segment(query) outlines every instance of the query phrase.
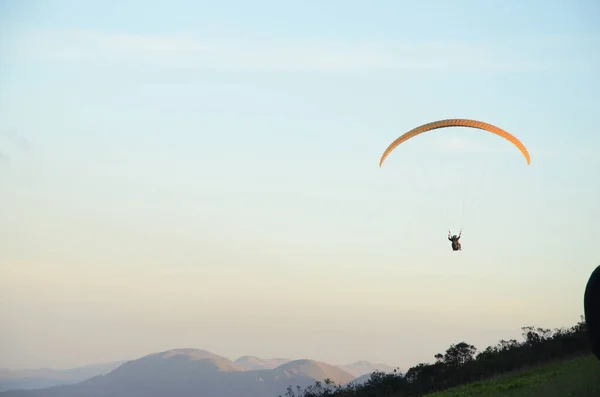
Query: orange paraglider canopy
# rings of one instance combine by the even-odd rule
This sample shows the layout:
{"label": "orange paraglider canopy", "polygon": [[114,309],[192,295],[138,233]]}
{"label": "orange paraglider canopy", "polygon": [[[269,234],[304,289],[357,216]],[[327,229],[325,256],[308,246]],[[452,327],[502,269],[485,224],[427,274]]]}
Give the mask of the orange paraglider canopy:
{"label": "orange paraglider canopy", "polygon": [[447,119],[428,123],[415,128],[405,133],[391,143],[386,149],[382,155],[379,164],[380,168],[386,158],[397,146],[411,138],[424,132],[436,129],[450,127],[468,127],[488,131],[506,139],[519,149],[525,158],[528,164],[530,164],[530,156],[526,147],[514,136],[500,128],[484,122],[466,119]]}

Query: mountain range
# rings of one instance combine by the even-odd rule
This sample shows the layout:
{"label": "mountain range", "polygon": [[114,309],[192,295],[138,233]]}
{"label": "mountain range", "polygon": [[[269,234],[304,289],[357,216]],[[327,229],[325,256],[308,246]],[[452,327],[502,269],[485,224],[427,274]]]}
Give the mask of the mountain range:
{"label": "mountain range", "polygon": [[49,387],[62,384],[68,384],[77,383],[95,376],[106,374],[124,363],[126,361],[118,361],[107,363],[90,365],[69,369],[56,369],[46,368],[22,370],[13,370],[0,368],[0,391],[4,391],[12,389],[37,389]]}
{"label": "mountain range", "polygon": [[360,361],[346,365],[333,365],[314,360],[275,358],[265,359],[252,356],[244,356],[233,361],[205,350],[195,349],[175,349],[147,355],[135,360],[94,365],[66,370],[41,369],[20,371],[0,370],[0,397],[136,397],[156,397],[161,396],[184,397],[236,397],[242,395],[246,397],[264,397],[284,395],[288,386],[304,387],[329,378],[337,384],[346,384],[353,381],[360,382],[367,380],[374,371],[392,372],[393,368],[388,365]]}

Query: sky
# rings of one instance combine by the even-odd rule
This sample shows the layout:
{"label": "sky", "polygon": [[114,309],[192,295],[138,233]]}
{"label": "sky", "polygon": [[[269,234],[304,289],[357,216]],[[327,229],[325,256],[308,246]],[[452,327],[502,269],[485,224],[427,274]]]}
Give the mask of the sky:
{"label": "sky", "polygon": [[[240,356],[310,358],[338,365],[363,359],[408,368],[463,340],[481,349],[502,339],[521,338],[520,326],[570,327],[583,315],[583,292],[589,275],[599,263],[600,138],[595,121],[600,104],[600,6],[594,1],[491,0],[487,1],[253,1],[32,1],[2,0],[0,8],[0,368],[68,367],[137,357],[173,348],[194,347],[234,359]],[[431,131],[397,147],[380,169],[378,161],[389,142],[418,125],[445,118],[466,118],[487,121],[516,135],[531,152],[530,166],[509,142],[479,129],[454,128]],[[446,233],[462,230],[463,252],[452,252]]]}

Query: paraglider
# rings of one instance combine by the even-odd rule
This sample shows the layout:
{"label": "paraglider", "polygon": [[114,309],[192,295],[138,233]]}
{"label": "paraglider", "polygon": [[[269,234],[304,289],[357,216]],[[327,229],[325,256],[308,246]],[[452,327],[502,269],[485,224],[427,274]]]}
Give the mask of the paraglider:
{"label": "paraglider", "polygon": [[[505,139],[514,145],[521,153],[529,166],[530,162],[530,155],[527,149],[520,140],[506,131],[496,126],[481,121],[466,119],[446,119],[432,122],[419,126],[405,133],[392,142],[385,150],[382,155],[379,162],[379,168],[388,156],[396,147],[419,134],[436,129],[452,127],[466,127],[473,128],[489,132],[497,135]],[[462,251],[460,240],[462,230],[458,236],[453,235],[449,232],[448,238],[452,243],[452,247],[453,251]]]}
{"label": "paraglider", "polygon": [[453,251],[457,251],[462,250],[461,244],[459,241],[462,234],[462,230],[461,230],[458,236],[454,235],[451,236],[451,232],[449,230],[448,235],[448,240],[452,242],[452,249]]}

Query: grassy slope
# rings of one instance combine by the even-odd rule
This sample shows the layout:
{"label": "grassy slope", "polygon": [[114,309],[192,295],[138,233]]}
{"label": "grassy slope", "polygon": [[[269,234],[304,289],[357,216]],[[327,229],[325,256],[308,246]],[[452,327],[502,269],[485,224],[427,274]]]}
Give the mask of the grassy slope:
{"label": "grassy slope", "polygon": [[571,360],[542,366],[515,374],[506,375],[480,382],[476,382],[449,390],[428,395],[427,397],[525,397],[535,396],[554,397],[595,397],[600,396],[600,364],[593,354]]}

